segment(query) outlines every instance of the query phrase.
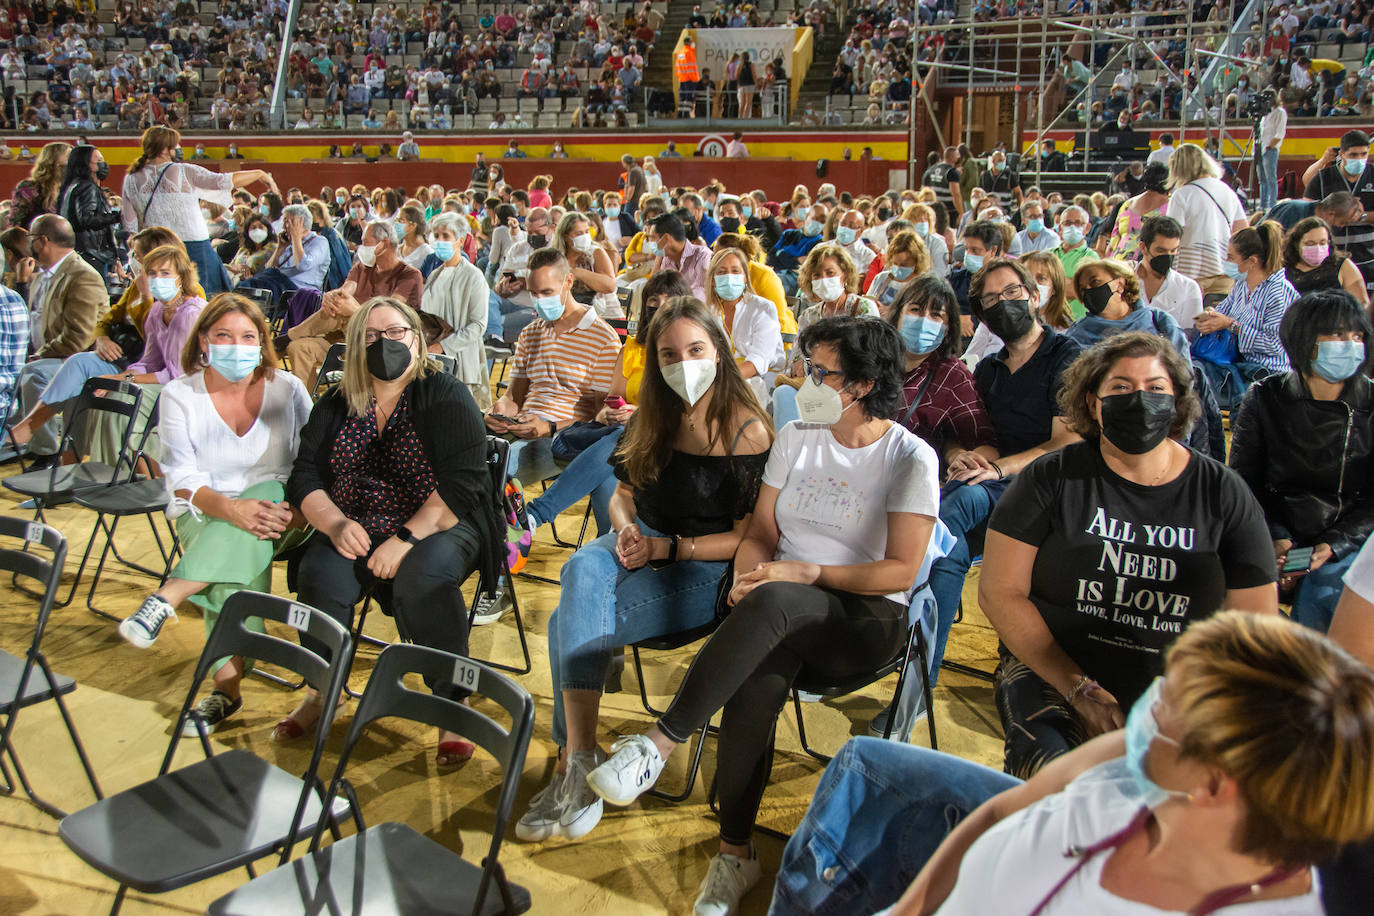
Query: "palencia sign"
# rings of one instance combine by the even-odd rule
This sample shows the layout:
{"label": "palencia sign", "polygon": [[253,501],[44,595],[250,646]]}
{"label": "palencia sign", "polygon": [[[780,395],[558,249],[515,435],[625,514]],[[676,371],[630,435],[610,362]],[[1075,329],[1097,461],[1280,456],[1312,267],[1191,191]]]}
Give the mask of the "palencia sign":
{"label": "palencia sign", "polygon": [[748,53],[755,68],[756,77],[762,80],[764,64],[781,57],[790,71],[794,47],[801,29],[793,27],[769,28],[728,28],[695,30],[698,66],[702,69],[710,69],[712,77],[720,82],[724,80],[726,66],[734,54]]}

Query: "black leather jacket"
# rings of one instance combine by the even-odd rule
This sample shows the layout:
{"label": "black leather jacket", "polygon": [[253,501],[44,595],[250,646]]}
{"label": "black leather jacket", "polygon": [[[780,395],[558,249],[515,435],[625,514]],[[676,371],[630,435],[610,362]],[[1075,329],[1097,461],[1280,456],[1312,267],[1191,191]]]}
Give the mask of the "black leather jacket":
{"label": "black leather jacket", "polygon": [[111,271],[116,260],[120,257],[121,247],[117,241],[116,230],[122,220],[121,211],[110,206],[102,188],[92,180],[76,181],[62,190],[57,201],[58,213],[70,222],[75,233],[77,250],[84,259],[104,275]]}
{"label": "black leather jacket", "polygon": [[1297,371],[1269,377],[1251,387],[1233,419],[1230,465],[1246,480],[1262,506],[1273,539],[1291,539],[1296,547],[1328,543],[1337,559],[1359,550],[1374,528],[1374,382],[1359,374],[1349,381],[1338,401],[1315,401]]}

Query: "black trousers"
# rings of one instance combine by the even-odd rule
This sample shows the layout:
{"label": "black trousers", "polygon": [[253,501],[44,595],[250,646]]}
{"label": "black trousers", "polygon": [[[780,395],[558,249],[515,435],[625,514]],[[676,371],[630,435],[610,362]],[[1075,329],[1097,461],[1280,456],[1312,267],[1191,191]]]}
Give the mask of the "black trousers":
{"label": "black trousers", "polygon": [[[317,532],[304,548],[297,579],[299,600],[324,612],[347,627],[351,627],[354,609],[365,587],[375,587],[374,598],[394,615],[400,636],[406,641],[466,656],[468,649],[468,616],[460,586],[478,564],[480,556],[480,538],[470,523],[463,521],[451,529],[427,537],[414,546],[403,559],[393,580],[386,582],[373,576],[363,559],[352,561],[339,554],[328,536]],[[434,694],[460,700],[469,694],[450,683],[425,680]],[[301,645],[327,657],[327,650],[302,632]]]}
{"label": "black trousers", "polygon": [[696,656],[672,704],[657,725],[672,740],[683,743],[723,707],[717,762],[717,784],[721,813],[721,840],[742,846],[748,843],[771,769],[776,721],[801,670],[820,679],[842,681],[874,670],[893,658],[906,635],[907,607],[882,596],[865,596],[789,582],[770,582],[753,589],[732,611]]}

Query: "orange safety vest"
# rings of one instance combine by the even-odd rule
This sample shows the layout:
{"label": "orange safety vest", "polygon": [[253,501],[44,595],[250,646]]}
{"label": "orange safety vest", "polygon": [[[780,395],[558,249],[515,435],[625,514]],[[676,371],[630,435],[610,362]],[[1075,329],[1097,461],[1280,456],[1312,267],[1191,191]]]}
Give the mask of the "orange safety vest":
{"label": "orange safety vest", "polygon": [[675,58],[675,74],[679,83],[685,82],[694,83],[699,81],[699,75],[695,50],[692,46],[684,45],[678,52]]}

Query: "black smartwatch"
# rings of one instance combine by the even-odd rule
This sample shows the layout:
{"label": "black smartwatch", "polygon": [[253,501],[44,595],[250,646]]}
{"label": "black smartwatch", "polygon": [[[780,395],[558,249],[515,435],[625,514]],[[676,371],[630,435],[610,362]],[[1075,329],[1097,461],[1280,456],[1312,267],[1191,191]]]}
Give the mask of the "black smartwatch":
{"label": "black smartwatch", "polygon": [[657,560],[649,561],[648,565],[653,569],[661,569],[676,562],[679,545],[679,538],[675,535],[668,536],[669,544],[667,557],[662,560]]}
{"label": "black smartwatch", "polygon": [[407,527],[403,525],[397,529],[394,535],[396,538],[411,545],[416,545],[420,542]]}

